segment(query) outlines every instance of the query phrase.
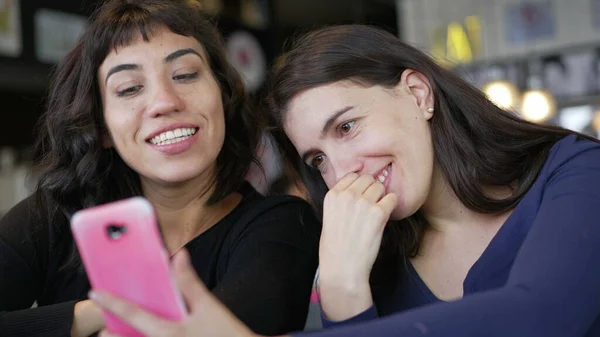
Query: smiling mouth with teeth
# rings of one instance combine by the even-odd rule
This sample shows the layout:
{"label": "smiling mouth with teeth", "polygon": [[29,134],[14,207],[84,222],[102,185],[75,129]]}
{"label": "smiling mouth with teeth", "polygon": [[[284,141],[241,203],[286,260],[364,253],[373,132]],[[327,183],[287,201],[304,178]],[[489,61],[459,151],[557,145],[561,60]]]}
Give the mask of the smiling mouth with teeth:
{"label": "smiling mouth with teeth", "polygon": [[179,128],[164,132],[156,136],[149,140],[151,144],[160,146],[172,144],[180,142],[185,140],[193,136],[198,130],[197,128]]}
{"label": "smiling mouth with teeth", "polygon": [[390,164],[387,166],[375,177],[379,182],[384,183],[386,180],[390,172],[391,166],[391,164]]}

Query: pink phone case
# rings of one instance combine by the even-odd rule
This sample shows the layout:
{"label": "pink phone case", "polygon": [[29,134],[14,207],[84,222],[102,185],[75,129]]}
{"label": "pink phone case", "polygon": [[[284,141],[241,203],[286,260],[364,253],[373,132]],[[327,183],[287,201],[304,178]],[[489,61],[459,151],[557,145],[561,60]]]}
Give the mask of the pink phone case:
{"label": "pink phone case", "polygon": [[[153,207],[147,200],[140,196],[85,209],[75,213],[71,220],[71,229],[93,290],[107,291],[137,304],[158,316],[171,320],[181,320],[185,314],[185,307],[181,296],[170,273],[168,255],[162,241]],[[110,313],[104,312],[107,329],[111,332],[126,336],[135,337],[144,335]]]}

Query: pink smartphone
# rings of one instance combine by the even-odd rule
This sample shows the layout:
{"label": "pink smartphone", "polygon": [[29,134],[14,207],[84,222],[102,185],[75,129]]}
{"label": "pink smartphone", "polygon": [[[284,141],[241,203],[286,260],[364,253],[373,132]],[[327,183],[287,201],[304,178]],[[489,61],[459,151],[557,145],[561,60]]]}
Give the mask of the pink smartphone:
{"label": "pink smartphone", "polygon": [[[141,196],[84,209],[75,213],[71,220],[71,229],[92,289],[106,291],[130,301],[163,318],[177,321],[183,318],[186,311],[182,297],[170,273],[168,255],[159,231],[153,206]],[[106,310],[104,314],[107,329],[111,332],[130,337],[145,336]]]}

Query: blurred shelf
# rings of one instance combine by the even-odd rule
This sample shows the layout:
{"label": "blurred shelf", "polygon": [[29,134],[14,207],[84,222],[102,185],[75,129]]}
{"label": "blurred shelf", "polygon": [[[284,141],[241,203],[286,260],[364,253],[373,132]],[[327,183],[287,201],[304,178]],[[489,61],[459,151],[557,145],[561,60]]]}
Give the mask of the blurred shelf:
{"label": "blurred shelf", "polygon": [[587,105],[600,105],[600,94],[593,94],[591,95],[584,95],[575,97],[561,98],[557,98],[557,106],[559,109],[569,107]]}
{"label": "blurred shelf", "polygon": [[49,82],[51,69],[49,66],[39,65],[27,65],[22,62],[18,62],[0,62],[0,91],[36,92],[47,91]]}

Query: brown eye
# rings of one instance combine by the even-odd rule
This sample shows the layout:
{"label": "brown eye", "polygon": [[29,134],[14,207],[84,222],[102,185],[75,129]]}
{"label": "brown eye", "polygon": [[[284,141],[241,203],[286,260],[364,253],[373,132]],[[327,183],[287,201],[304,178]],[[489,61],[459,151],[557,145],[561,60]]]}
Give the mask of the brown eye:
{"label": "brown eye", "polygon": [[136,85],[138,86],[133,86],[117,92],[117,96],[120,97],[130,96],[138,92],[143,87],[140,85]]}
{"label": "brown eye", "polygon": [[319,166],[323,163],[324,157],[322,155],[318,155],[313,158],[311,165],[315,168],[319,168]]}
{"label": "brown eye", "polygon": [[196,72],[197,73],[193,73],[178,75],[173,77],[174,80],[184,81],[186,80],[190,80],[198,78],[198,73]]}
{"label": "brown eye", "polygon": [[353,128],[354,121],[349,121],[351,122],[346,122],[341,124],[339,127],[340,132],[345,135],[352,131],[352,126]]}

